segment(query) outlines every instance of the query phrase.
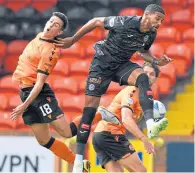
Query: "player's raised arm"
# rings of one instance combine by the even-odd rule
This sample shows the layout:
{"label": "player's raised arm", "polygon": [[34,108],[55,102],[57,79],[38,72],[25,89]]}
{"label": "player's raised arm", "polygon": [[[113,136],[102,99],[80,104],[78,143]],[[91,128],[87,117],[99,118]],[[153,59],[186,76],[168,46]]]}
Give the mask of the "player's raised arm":
{"label": "player's raised arm", "polygon": [[74,36],[62,39],[57,39],[60,40],[55,42],[57,43],[53,43],[58,47],[64,48],[68,48],[70,47],[81,38],[86,34],[98,27],[104,28],[104,19],[106,18],[102,17],[96,17],[98,18],[94,18],[90,20],[74,34]]}

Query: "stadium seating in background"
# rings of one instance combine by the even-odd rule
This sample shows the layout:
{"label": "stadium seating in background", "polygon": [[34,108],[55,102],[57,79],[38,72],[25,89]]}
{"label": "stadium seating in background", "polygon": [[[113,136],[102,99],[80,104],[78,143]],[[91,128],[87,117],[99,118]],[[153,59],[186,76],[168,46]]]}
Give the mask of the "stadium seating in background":
{"label": "stadium seating in background", "polygon": [[81,5],[85,7],[92,12],[96,11],[97,9],[106,8],[107,8],[109,4],[109,0],[83,0],[79,3],[81,3]]}
{"label": "stadium seating in background", "polygon": [[66,115],[68,115],[65,117],[69,118],[69,122],[70,121],[76,117],[76,116],[81,115],[82,115],[82,113],[85,101],[83,93],[82,95],[74,95],[76,96],[71,95],[71,97],[69,97],[63,98],[62,105],[63,110],[64,110]]}
{"label": "stadium seating in background", "polygon": [[49,18],[50,18],[53,13],[54,12],[58,12],[59,10],[55,5],[54,7],[47,9],[41,13],[39,13],[39,20],[41,20],[41,23],[45,24]]}
{"label": "stadium seating in background", "polygon": [[57,1],[58,0],[47,0],[47,2],[44,0],[32,0],[31,4],[31,8],[32,7],[35,9],[40,12],[43,12],[48,9],[56,5]]}
{"label": "stadium seating in background", "polygon": [[83,45],[78,42],[77,42],[68,49],[61,49],[61,57],[65,62],[66,60],[66,63],[70,64],[76,61],[85,55],[85,51]]}
{"label": "stadium seating in background", "polygon": [[165,51],[163,46],[159,43],[155,43],[151,46],[150,51],[152,54],[153,55],[159,58],[163,55]]}
{"label": "stadium seating in background", "polygon": [[16,121],[11,121],[10,118],[10,111],[1,111],[0,109],[0,116],[1,114],[0,119],[0,132],[4,132],[8,131],[13,130],[16,128]]}
{"label": "stadium seating in background", "polygon": [[139,8],[131,7],[126,8],[122,9],[119,13],[119,15],[124,16],[134,16],[132,15],[142,16],[143,14],[143,10]]}
{"label": "stadium seating in background", "polygon": [[71,77],[75,78],[78,82],[80,82],[84,80],[86,80],[89,70],[90,64],[90,62],[85,60],[80,60],[73,62],[70,67],[70,71]]}
{"label": "stadium seating in background", "polygon": [[6,110],[8,106],[8,100],[7,96],[2,93],[0,95],[0,110]]}
{"label": "stadium seating in background", "polygon": [[61,12],[65,13],[66,12],[70,9],[80,6],[80,5],[78,0],[58,0],[57,6]]}
{"label": "stadium seating in background", "polygon": [[11,9],[4,7],[6,6],[0,6],[0,19],[1,25],[3,21],[4,22],[6,23],[13,19],[14,13],[11,11],[13,10],[9,10]]}
{"label": "stadium seating in background", "polygon": [[173,27],[169,26],[171,27],[162,27],[162,28],[160,27],[157,33],[157,37],[156,42],[157,43],[164,47],[165,48],[166,48],[170,45],[172,44],[179,43],[181,40],[181,33],[174,27]]}
{"label": "stadium seating in background", "polygon": [[131,8],[132,7],[136,7],[140,8],[145,9],[146,6],[150,4],[157,4],[160,2],[157,0],[131,0],[130,3]]}
{"label": "stadium seating in background", "polygon": [[157,79],[156,84],[158,85],[159,93],[162,95],[167,95],[171,94],[172,90],[173,86],[174,87],[176,80],[176,73],[175,68],[173,64],[174,63],[171,63],[166,66],[161,67],[160,70],[161,71],[160,74],[159,78]]}
{"label": "stadium seating in background", "polygon": [[182,35],[182,38],[185,43],[185,45],[189,48],[190,48],[191,53],[191,57],[195,56],[194,55],[194,28],[190,28],[190,29],[185,30]]}
{"label": "stadium seating in background", "polygon": [[4,5],[6,2],[6,0],[0,0],[0,5]]}
{"label": "stadium seating in background", "polygon": [[1,47],[0,52],[0,69],[2,67],[3,61],[6,55],[7,49],[7,44],[2,40],[0,40],[0,49]]}
{"label": "stadium seating in background", "polygon": [[16,0],[18,1],[14,0],[7,0],[5,4],[6,7],[11,9],[12,11],[16,12],[21,9],[26,7],[26,6],[30,5],[30,4],[32,0]]}
{"label": "stadium seating in background", "polygon": [[8,55],[5,59],[4,67],[6,71],[6,72],[13,73],[16,68],[18,62],[19,56],[17,55]]}
{"label": "stadium seating in background", "polygon": [[13,83],[12,79],[12,75],[7,75],[1,78],[0,79],[0,92],[4,92],[7,91],[5,92],[9,91],[19,93],[19,86],[14,83]]}
{"label": "stadium seating in background", "polygon": [[66,61],[66,59],[62,58],[60,59],[59,59],[56,65],[53,70],[52,74],[50,75],[59,75],[63,77],[68,76],[70,74],[70,70],[69,65]]}
{"label": "stadium seating in background", "polygon": [[173,1],[167,0],[161,0],[162,5],[166,13],[167,15],[168,13],[168,15],[177,11],[181,10],[187,6],[187,1],[185,0],[171,0]]}
{"label": "stadium seating in background", "polygon": [[69,21],[74,28],[78,28],[79,27],[85,23],[90,19],[91,19],[92,15],[86,8],[82,7],[81,7],[77,6],[79,7],[70,8],[67,12],[66,14],[69,20]]}
{"label": "stadium seating in background", "polygon": [[0,39],[5,39],[6,37],[6,41],[10,41],[18,39],[19,28],[16,24],[12,23],[4,23],[1,25],[0,32]]}
{"label": "stadium seating in background", "polygon": [[191,57],[190,49],[184,44],[172,44],[174,45],[170,45],[166,50],[166,54],[172,58],[173,60],[172,64],[173,63],[176,70],[176,75],[179,77],[185,77],[187,74],[187,70],[191,65],[192,60]]}
{"label": "stadium seating in background", "polygon": [[40,19],[36,18],[38,17],[38,13],[37,10],[33,9],[35,8],[29,7],[25,7],[27,8],[23,8],[18,11],[14,13],[14,19],[16,23],[16,21],[20,23],[22,22],[20,21],[25,22],[30,22],[31,24],[36,22]]}
{"label": "stadium seating in background", "polygon": [[189,9],[185,9],[183,10],[177,11],[172,14],[171,18],[172,26],[176,28],[177,28],[178,31],[182,32],[188,29],[193,27],[194,25],[194,16]]}
{"label": "stadium seating in background", "polygon": [[160,93],[158,84],[156,83],[154,83],[151,88],[152,89],[153,97],[154,99],[158,100],[159,98],[159,94],[160,96],[159,92]]}
{"label": "stadium seating in background", "polygon": [[55,91],[64,92],[64,93],[66,92],[70,94],[76,95],[78,92],[78,86],[77,82],[74,78],[68,77],[65,78],[61,77],[62,78],[58,78],[53,81],[53,88]]}
{"label": "stadium seating in background", "polygon": [[115,14],[118,14],[120,10],[124,8],[132,6],[130,5],[130,1],[124,0],[109,0],[109,5],[111,9],[112,9]]}
{"label": "stadium seating in background", "polygon": [[16,55],[20,56],[18,55],[22,54],[23,51],[29,42],[30,41],[24,40],[16,40],[9,42],[7,46],[7,55]]}

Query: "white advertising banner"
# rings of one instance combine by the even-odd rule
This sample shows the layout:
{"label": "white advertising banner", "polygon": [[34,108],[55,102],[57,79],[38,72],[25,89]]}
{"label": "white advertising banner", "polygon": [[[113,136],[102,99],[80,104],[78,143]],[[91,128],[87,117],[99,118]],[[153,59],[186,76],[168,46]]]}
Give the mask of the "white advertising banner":
{"label": "white advertising banner", "polygon": [[52,152],[39,145],[35,138],[30,136],[0,136],[0,172],[54,172],[55,165],[54,160],[55,158]]}

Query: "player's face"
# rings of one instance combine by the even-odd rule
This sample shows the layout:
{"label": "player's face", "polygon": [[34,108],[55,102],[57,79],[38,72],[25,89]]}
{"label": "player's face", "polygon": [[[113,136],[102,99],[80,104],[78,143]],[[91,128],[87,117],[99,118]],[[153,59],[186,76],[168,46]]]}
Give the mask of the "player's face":
{"label": "player's face", "polygon": [[144,70],[144,71],[147,75],[149,79],[150,85],[152,85],[156,80],[157,79],[155,71],[152,67],[146,66],[145,66],[143,70]]}
{"label": "player's face", "polygon": [[147,15],[148,21],[148,25],[149,29],[153,31],[157,31],[160,26],[162,23],[164,19],[164,15],[162,13],[156,12],[154,13],[150,13]]}
{"label": "player's face", "polygon": [[52,16],[47,22],[45,26],[44,31],[45,35],[47,35],[51,37],[55,37],[60,34],[62,33],[61,29],[63,25],[63,23],[61,19],[56,16]]}

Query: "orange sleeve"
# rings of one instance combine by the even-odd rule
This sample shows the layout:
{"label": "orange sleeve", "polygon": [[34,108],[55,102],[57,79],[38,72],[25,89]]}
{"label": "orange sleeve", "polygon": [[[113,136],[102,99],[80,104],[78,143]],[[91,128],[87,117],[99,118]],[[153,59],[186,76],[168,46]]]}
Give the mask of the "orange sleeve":
{"label": "orange sleeve", "polygon": [[135,94],[134,94],[130,96],[129,93],[124,93],[126,94],[123,94],[121,103],[121,107],[126,107],[130,109],[131,109],[131,110],[134,114],[136,107],[136,103],[137,105],[138,100]]}
{"label": "orange sleeve", "polygon": [[55,47],[48,49],[43,49],[41,55],[41,59],[38,65],[38,69],[36,70],[40,73],[44,73],[43,74],[49,75],[55,66],[58,60],[59,56],[59,49]]}

